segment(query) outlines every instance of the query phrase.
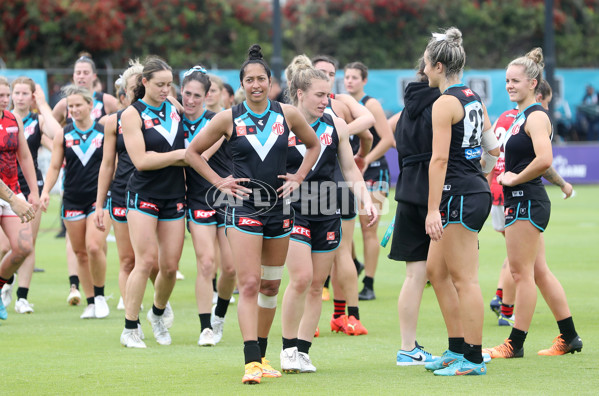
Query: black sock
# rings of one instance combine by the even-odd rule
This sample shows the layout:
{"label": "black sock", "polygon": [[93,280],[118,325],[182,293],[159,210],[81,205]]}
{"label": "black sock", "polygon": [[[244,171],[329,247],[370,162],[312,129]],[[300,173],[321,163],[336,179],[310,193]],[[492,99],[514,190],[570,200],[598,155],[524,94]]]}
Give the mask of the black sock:
{"label": "black sock", "polygon": [[568,318],[558,321],[557,322],[562,338],[566,343],[570,343],[573,339],[577,337],[578,335],[575,329],[572,316],[568,317]]}
{"label": "black sock", "polygon": [[464,354],[464,338],[462,337],[453,337],[455,338],[450,337],[449,339],[448,337],[449,343],[449,347],[448,349],[452,352],[460,354]]}
{"label": "black sock", "polygon": [[218,297],[217,303],[214,312],[216,316],[223,318],[225,317],[230,301],[231,300],[227,300],[220,298],[222,297]]}
{"label": "black sock", "polygon": [[356,270],[358,270],[359,271],[361,267],[363,267],[362,263],[356,258],[353,258],[353,260]]}
{"label": "black sock", "polygon": [[201,328],[202,332],[205,328],[209,328],[212,329],[211,323],[210,318],[211,320],[211,314],[209,313],[205,313],[203,314],[199,314],[199,318],[201,323]]}
{"label": "black sock", "polygon": [[13,283],[15,278],[14,279],[14,275],[15,274],[11,275],[11,277],[7,279],[7,283],[11,284]]}
{"label": "black sock", "polygon": [[94,304],[94,297],[89,297],[87,298],[86,299],[88,305]]}
{"label": "black sock", "polygon": [[29,288],[19,287],[16,292],[17,300],[21,298],[22,298],[26,300],[28,296],[28,294]]}
{"label": "black sock", "polygon": [[260,348],[258,344],[258,341],[254,340],[244,341],[244,348],[245,364],[253,362],[257,362],[261,363]]}
{"label": "black sock", "polygon": [[265,357],[268,343],[268,338],[266,338],[258,337],[258,344],[260,349],[261,357]]}
{"label": "black sock", "polygon": [[330,274],[325,281],[324,286],[324,288],[329,288],[330,282]]}
{"label": "black sock", "polygon": [[283,337],[282,340],[282,344],[283,344],[282,348],[285,349],[296,347],[297,347],[298,342],[298,338],[288,339]]}
{"label": "black sock", "polygon": [[138,320],[129,320],[125,318],[125,328],[128,329],[137,329],[138,327]]}
{"label": "black sock", "polygon": [[162,309],[158,309],[153,303],[152,308],[152,310],[154,314],[154,315],[159,316],[163,315],[165,308]]}
{"label": "black sock", "polygon": [[104,296],[104,286],[94,286],[94,296]]}
{"label": "black sock", "polygon": [[372,277],[366,276],[365,276],[363,280],[364,287],[372,290],[373,288],[373,284],[374,280]]}
{"label": "black sock", "polygon": [[76,288],[79,289],[79,285],[80,283],[78,275],[71,275],[70,277],[69,275],[69,280],[70,286],[73,285],[75,285]]}
{"label": "black sock", "polygon": [[471,362],[476,364],[480,364],[483,362],[482,353],[482,345],[475,345],[467,343],[465,343],[464,346],[464,358]]}
{"label": "black sock", "polygon": [[139,316],[138,319],[137,318],[136,322],[139,326],[141,324],[140,321]]}
{"label": "black sock", "polygon": [[348,306],[347,309],[348,313],[348,317],[353,316],[358,320],[360,320],[359,312],[359,308],[357,306],[353,307],[352,306]]}
{"label": "black sock", "polygon": [[300,339],[299,338],[297,342],[298,352],[302,352],[308,354],[309,352],[310,346],[311,348],[312,343],[308,341]]}
{"label": "black sock", "polygon": [[213,291],[217,291],[217,279],[215,276],[212,280]]}
{"label": "black sock", "polygon": [[510,334],[509,339],[511,340],[511,344],[514,350],[514,352],[518,351],[522,348],[526,338],[527,334],[527,332],[518,329],[514,327],[513,327]]}

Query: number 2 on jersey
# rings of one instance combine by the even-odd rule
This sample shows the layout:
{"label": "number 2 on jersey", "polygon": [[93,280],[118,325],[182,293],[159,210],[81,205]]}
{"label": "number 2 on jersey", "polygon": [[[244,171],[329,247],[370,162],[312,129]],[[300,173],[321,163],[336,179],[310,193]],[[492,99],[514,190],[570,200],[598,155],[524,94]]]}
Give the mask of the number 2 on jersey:
{"label": "number 2 on jersey", "polygon": [[464,108],[466,115],[464,119],[464,135],[462,143],[462,147],[475,147],[480,146],[481,142],[482,131],[484,124],[484,114],[481,102],[475,101],[466,105]]}

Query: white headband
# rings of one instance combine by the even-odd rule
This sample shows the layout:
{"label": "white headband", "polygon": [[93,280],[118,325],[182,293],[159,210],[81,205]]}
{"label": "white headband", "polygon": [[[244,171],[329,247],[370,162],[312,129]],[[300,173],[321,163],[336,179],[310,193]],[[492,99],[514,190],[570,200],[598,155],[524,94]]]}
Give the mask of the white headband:
{"label": "white headband", "polygon": [[447,39],[447,35],[446,34],[438,33],[432,33],[434,39],[435,37],[436,41],[443,41]]}

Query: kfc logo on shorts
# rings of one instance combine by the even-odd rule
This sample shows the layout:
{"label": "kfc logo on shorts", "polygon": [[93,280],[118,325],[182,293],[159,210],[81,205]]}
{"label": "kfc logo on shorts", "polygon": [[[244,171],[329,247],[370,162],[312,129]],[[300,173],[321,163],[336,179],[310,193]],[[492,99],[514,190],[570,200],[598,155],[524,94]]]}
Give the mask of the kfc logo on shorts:
{"label": "kfc logo on shorts", "polygon": [[175,122],[179,122],[181,119],[178,113],[174,111],[172,111],[170,116],[172,120],[177,121]]}
{"label": "kfc logo on shorts", "polygon": [[470,89],[464,89],[466,90],[462,90],[462,91],[467,97],[474,96],[474,92]]}
{"label": "kfc logo on shorts", "polygon": [[214,210],[209,211],[205,210],[196,210],[192,213],[194,213],[194,218],[205,219],[209,218],[215,214],[217,212]]}
{"label": "kfc logo on shorts", "polygon": [[177,212],[180,212],[184,210],[184,203],[177,203]]}
{"label": "kfc logo on shorts", "polygon": [[237,136],[245,136],[247,135],[247,131],[245,126],[237,126],[236,128],[236,132]]}
{"label": "kfc logo on shorts", "polygon": [[514,213],[514,209],[512,208],[505,208],[504,214],[506,215],[504,216],[513,215]]}
{"label": "kfc logo on shorts", "polygon": [[283,124],[277,122],[273,124],[272,129],[272,133],[277,134],[275,135],[281,136],[284,132],[284,128]]}
{"label": "kfc logo on shorts", "polygon": [[283,222],[283,228],[287,228],[290,227],[290,219],[285,219]]}
{"label": "kfc logo on shorts", "polygon": [[154,124],[152,120],[151,119],[147,119],[145,120],[144,121],[144,125],[146,129],[148,129],[153,128]]}
{"label": "kfc logo on shorts", "polygon": [[66,210],[65,213],[65,218],[71,218],[79,216],[84,214],[84,212],[82,211],[70,210]]}
{"label": "kfc logo on shorts", "polygon": [[156,204],[151,203],[143,201],[142,200],[139,204],[139,209],[148,209],[152,210],[156,212],[159,212],[159,210]]}
{"label": "kfc logo on shorts", "polygon": [[122,217],[126,216],[126,208],[122,207],[114,207],[112,211],[114,216],[117,217]]}
{"label": "kfc logo on shorts", "polygon": [[329,241],[334,241],[336,238],[335,232],[327,232],[327,235],[326,240]]}
{"label": "kfc logo on shorts", "polygon": [[320,142],[324,145],[328,146],[328,145],[332,144],[332,138],[330,134],[325,134],[327,133],[320,135]]}
{"label": "kfc logo on shorts", "polygon": [[244,217],[240,217],[242,218],[239,218],[238,225],[241,226],[261,226],[263,225],[260,221],[253,219]]}
{"label": "kfc logo on shorts", "polygon": [[309,229],[301,226],[294,226],[292,232],[292,234],[301,235],[311,238],[311,233]]}

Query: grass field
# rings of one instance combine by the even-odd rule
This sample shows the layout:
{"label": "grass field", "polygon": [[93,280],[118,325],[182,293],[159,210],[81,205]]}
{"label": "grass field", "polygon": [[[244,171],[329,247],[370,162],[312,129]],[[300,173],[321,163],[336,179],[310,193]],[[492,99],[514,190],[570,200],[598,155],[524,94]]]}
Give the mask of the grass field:
{"label": "grass field", "polygon": [[[36,305],[33,315],[17,315],[11,303],[8,320],[0,323],[0,346],[3,357],[1,394],[221,394],[226,395],[243,394],[278,395],[288,392],[300,394],[458,394],[597,394],[599,370],[593,359],[599,353],[599,302],[595,292],[599,286],[599,213],[596,202],[599,190],[598,186],[578,186],[576,198],[564,201],[558,188],[547,188],[553,204],[551,221],[545,235],[549,265],[565,287],[577,329],[584,342],[583,353],[558,357],[539,357],[535,352],[550,346],[559,329],[540,294],[525,350],[525,358],[492,362],[488,366],[488,375],[481,377],[441,378],[426,372],[423,367],[397,367],[395,357],[400,342],[396,303],[405,274],[405,264],[387,259],[388,248],[382,249],[375,284],[377,300],[361,303],[361,320],[370,332],[367,336],[353,337],[329,332],[329,320],[333,309],[332,302],[325,302],[320,322],[321,336],[315,339],[310,355],[318,370],[315,374],[286,375],[278,379],[265,378],[259,386],[250,387],[240,384],[243,373],[243,346],[236,317],[236,304],[229,308],[223,341],[214,348],[201,348],[197,346],[200,329],[194,294],[195,261],[190,236],[187,237],[180,267],[187,279],[177,282],[171,301],[175,314],[175,323],[171,331],[173,345],[166,347],[156,344],[144,314],[142,322],[148,347],[144,350],[124,349],[118,341],[124,324],[124,312],[115,310],[119,295],[117,284],[118,263],[115,243],[109,244],[106,293],[115,296],[109,302],[112,314],[103,320],[79,320],[83,307],[71,307],[66,304],[68,281],[63,240],[54,237],[58,229],[58,204],[56,200],[44,218],[37,246],[38,267],[44,268],[46,272],[34,275],[28,300]],[[493,231],[489,220],[480,235],[480,281],[485,301],[489,301],[494,293],[500,266],[505,256],[503,237]],[[434,354],[441,354],[447,347],[446,332],[433,290],[425,290],[419,321],[418,341]],[[497,327],[495,315],[486,307],[483,346],[495,346],[508,336],[509,329]],[[280,316],[278,311],[271,333],[267,355],[277,369],[281,344]],[[390,201],[390,212],[383,217],[379,231],[381,237],[395,211],[395,201]],[[143,302],[146,309],[151,306],[153,288],[149,285]]]}

